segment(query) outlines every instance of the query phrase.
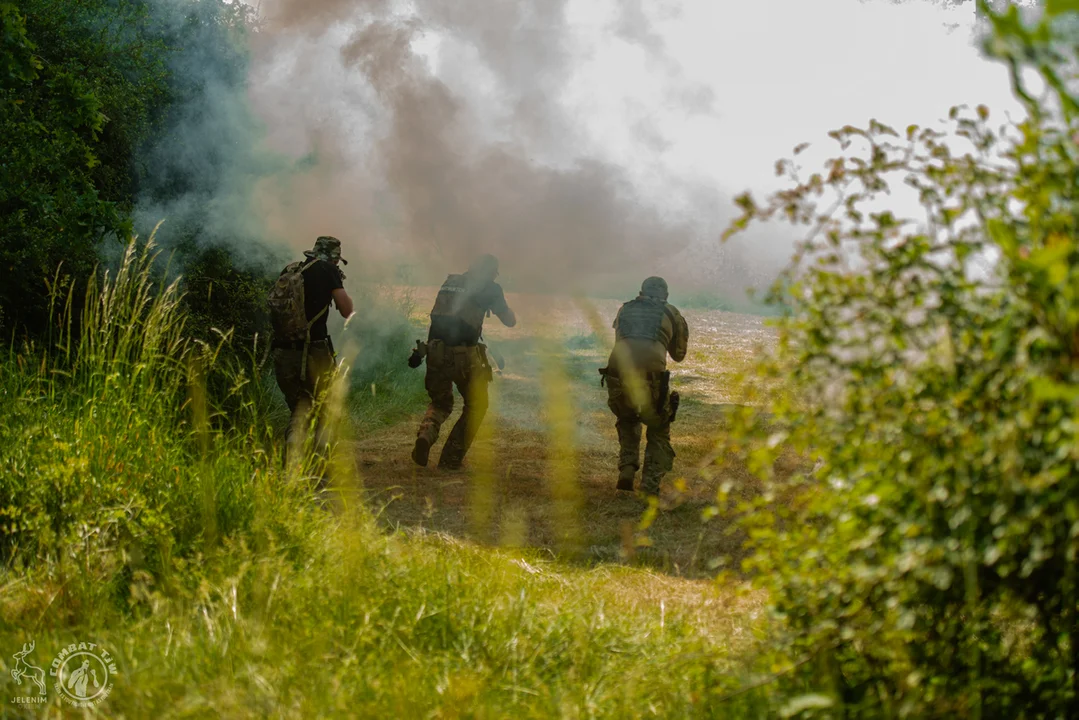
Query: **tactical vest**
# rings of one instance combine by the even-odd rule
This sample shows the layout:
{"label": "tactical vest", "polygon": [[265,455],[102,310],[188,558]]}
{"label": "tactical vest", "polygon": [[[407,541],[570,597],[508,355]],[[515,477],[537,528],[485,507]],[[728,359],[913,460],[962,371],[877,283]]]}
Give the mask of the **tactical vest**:
{"label": "tactical vest", "polygon": [[673,319],[670,328],[664,328],[663,318],[668,315],[667,305],[662,301],[639,297],[623,305],[619,315],[616,339],[636,338],[661,342],[666,348],[670,343],[673,324]]}
{"label": "tactical vest", "polygon": [[451,274],[442,285],[436,298],[434,306],[431,312],[432,317],[438,316],[456,317],[478,333],[482,331],[483,323],[485,316],[485,309],[475,302],[474,295],[477,289],[468,287],[466,275],[460,274]]}

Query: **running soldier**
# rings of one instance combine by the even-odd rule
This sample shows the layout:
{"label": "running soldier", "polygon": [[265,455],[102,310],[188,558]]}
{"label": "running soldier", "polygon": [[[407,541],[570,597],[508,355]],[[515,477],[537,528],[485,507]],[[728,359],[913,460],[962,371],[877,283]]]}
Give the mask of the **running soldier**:
{"label": "running soldier", "polygon": [[457,387],[464,401],[463,413],[451,431],[442,450],[438,465],[440,469],[454,470],[460,468],[464,457],[471,445],[488,407],[488,384],[493,377],[485,346],[481,342],[484,318],[493,312],[506,327],[516,326],[516,316],[507,304],[503,290],[495,280],[498,274],[498,261],[493,255],[483,255],[476,259],[465,274],[450,274],[438,293],[431,315],[431,322],[426,345],[420,343],[409,364],[416,367],[422,357],[426,356],[425,386],[431,401],[419,428],[412,455],[415,464],[426,467],[431,448],[437,439],[442,425],[452,412],[454,400],[453,387]]}
{"label": "running soldier", "polygon": [[353,301],[343,287],[344,275],[338,266],[339,262],[348,263],[341,256],[341,242],[332,236],[319,236],[312,250],[304,251],[307,260],[294,262],[284,268],[269,295],[270,313],[274,328],[273,354],[276,380],[286,399],[291,415],[286,437],[287,443],[298,440],[294,435],[306,427],[310,410],[320,395],[326,391],[336,366],[336,357],[327,328],[327,318],[332,301],[343,317],[348,318],[353,313]]}
{"label": "running soldier", "polygon": [[638,298],[622,305],[613,324],[617,340],[606,367],[600,373],[608,391],[608,406],[616,417],[616,427],[620,444],[618,490],[633,491],[635,475],[640,465],[641,424],[648,428],[641,488],[646,495],[658,495],[662,478],[672,468],[675,454],[670,442],[670,425],[676,414],[679,401],[679,393],[670,391],[670,373],[667,369],[667,356],[680,363],[687,353],[688,325],[678,309],[667,302],[668,290],[666,281],[659,277],[650,277],[643,282]]}

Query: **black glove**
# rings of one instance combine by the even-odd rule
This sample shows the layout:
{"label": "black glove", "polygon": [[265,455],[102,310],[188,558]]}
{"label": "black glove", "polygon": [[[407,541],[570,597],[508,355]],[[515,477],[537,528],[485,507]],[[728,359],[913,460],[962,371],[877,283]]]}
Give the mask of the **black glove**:
{"label": "black glove", "polygon": [[422,363],[427,351],[427,345],[418,339],[415,346],[408,360],[409,367],[414,369],[419,367]]}

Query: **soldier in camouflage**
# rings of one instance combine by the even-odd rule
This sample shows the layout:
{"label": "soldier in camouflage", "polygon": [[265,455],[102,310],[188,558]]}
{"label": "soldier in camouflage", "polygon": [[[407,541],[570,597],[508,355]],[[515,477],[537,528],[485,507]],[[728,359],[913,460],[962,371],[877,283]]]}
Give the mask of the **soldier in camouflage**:
{"label": "soldier in camouflage", "polygon": [[452,412],[454,400],[453,387],[457,387],[464,401],[463,412],[447,439],[439,459],[439,469],[459,469],[488,407],[488,384],[493,376],[484,344],[480,343],[485,317],[493,312],[508,328],[516,325],[516,316],[507,303],[502,288],[495,280],[498,274],[498,261],[493,255],[484,255],[475,260],[465,274],[450,274],[440,289],[431,313],[431,322],[426,348],[426,367],[425,385],[431,401],[419,428],[412,455],[414,462],[421,466],[427,466],[430,449],[437,440],[441,426]]}
{"label": "soldier in camouflage", "polygon": [[622,305],[613,324],[617,338],[606,368],[599,370],[608,389],[608,406],[616,417],[616,427],[620,445],[618,490],[633,491],[635,475],[640,465],[640,445],[643,425],[648,429],[641,488],[646,495],[658,495],[662,478],[672,468],[675,454],[670,442],[670,426],[677,408],[678,394],[670,391],[670,374],[667,370],[667,356],[680,363],[687,353],[689,331],[687,323],[677,308],[667,302],[668,290],[666,281],[659,277],[650,277],[643,282],[638,298]]}

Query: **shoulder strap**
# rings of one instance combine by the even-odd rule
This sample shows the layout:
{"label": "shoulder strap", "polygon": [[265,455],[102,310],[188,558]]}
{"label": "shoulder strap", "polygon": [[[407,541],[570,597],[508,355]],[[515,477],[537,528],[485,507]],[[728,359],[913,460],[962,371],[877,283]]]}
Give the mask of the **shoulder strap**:
{"label": "shoulder strap", "polygon": [[323,315],[327,313],[331,305],[327,304],[308,322],[306,326],[309,334],[310,327]]}

